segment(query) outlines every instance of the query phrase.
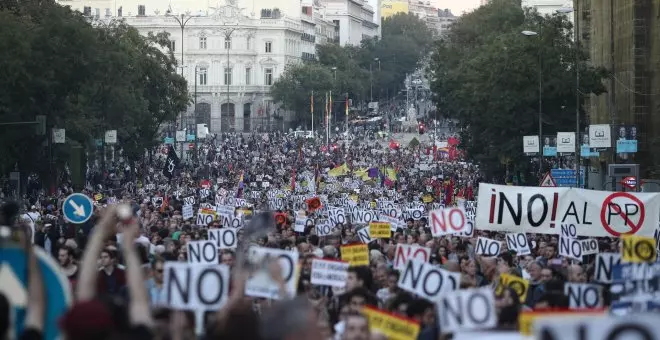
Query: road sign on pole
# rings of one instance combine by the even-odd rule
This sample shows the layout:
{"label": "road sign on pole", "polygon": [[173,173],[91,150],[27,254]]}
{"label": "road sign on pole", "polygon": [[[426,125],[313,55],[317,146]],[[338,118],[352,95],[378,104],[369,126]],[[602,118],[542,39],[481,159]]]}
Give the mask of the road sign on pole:
{"label": "road sign on pole", "polygon": [[550,173],[546,173],[542,181],[540,182],[539,186],[542,187],[555,187],[557,186],[555,181],[553,177],[552,177]]}
{"label": "road sign on pole", "polygon": [[75,193],[70,195],[64,200],[62,208],[65,219],[70,222],[76,224],[81,224],[87,222],[91,218],[93,211],[94,206],[92,200],[87,196],[83,194],[79,193]]}
{"label": "road sign on pole", "polygon": [[[28,299],[27,257],[23,248],[9,245],[0,249],[0,291],[10,302],[14,312],[13,323],[13,333],[9,338],[16,338],[23,331],[26,314],[28,306],[27,301]],[[72,300],[69,281],[63,274],[58,264],[43,249],[35,247],[34,252],[41,270],[44,289],[45,308],[44,340],[54,340],[63,338],[58,326],[59,319],[64,315],[69,308]]]}

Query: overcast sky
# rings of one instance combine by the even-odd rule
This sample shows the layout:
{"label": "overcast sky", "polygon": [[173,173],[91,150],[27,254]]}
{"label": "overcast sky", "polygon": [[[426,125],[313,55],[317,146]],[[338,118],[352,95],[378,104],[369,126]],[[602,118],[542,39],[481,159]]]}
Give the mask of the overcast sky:
{"label": "overcast sky", "polygon": [[452,13],[455,15],[460,15],[464,11],[468,12],[479,6],[480,0],[437,0],[438,4],[440,8],[447,8],[451,9]]}

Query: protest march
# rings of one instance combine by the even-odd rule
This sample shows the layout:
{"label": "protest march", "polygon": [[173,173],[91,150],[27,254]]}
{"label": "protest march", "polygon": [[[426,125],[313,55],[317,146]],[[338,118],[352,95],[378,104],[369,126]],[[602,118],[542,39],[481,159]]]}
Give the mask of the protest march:
{"label": "protest march", "polygon": [[349,143],[338,140],[332,152],[320,152],[318,142],[281,136],[225,135],[220,144],[209,143],[200,149],[201,165],[183,162],[172,148],[137,182],[119,172],[117,184],[97,180],[90,172],[87,188],[78,194],[65,184],[53,196],[41,192],[22,207],[8,201],[3,206],[2,300],[7,327],[2,334],[31,339],[83,339],[120,337],[166,339],[217,338],[258,339],[463,339],[498,335],[498,339],[614,339],[622,331],[657,340],[660,272],[658,257],[660,193],[612,192],[557,187],[528,187],[485,183],[476,166],[461,158],[451,158],[422,144],[416,148],[394,148],[376,141],[358,138]]}

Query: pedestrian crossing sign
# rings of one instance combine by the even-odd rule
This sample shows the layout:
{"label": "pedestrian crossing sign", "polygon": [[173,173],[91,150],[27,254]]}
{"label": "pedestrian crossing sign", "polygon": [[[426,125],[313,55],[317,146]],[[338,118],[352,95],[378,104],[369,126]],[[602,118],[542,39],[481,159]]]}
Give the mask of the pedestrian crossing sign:
{"label": "pedestrian crossing sign", "polygon": [[554,179],[549,172],[547,173],[546,173],[543,179],[540,183],[539,186],[542,187],[556,187],[557,185]]}

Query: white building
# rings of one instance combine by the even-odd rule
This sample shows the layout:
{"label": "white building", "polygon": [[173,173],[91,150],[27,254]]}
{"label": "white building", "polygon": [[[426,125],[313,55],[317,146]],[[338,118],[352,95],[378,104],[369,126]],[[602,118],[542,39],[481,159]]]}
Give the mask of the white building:
{"label": "white building", "polygon": [[[161,1],[141,0],[115,0],[58,0],[61,4],[70,6],[100,20],[121,18],[145,35],[151,32],[169,32],[172,43],[171,49],[182,67],[180,71],[188,81],[189,91],[195,98],[196,104],[189,107],[184,125],[189,128],[198,123],[208,123],[211,132],[265,130],[281,129],[291,116],[275,104],[270,96],[270,87],[285,69],[286,65],[315,59],[316,45],[338,41],[337,30],[333,22],[324,18],[320,9],[300,6],[289,15],[277,6],[292,2],[283,0],[268,0],[275,5],[261,8],[254,7],[253,1],[244,0],[240,2],[250,2],[251,9],[242,8],[237,0],[226,0],[226,4],[214,6],[210,8],[193,10],[199,1],[172,0],[172,5],[156,6]],[[153,2],[154,8],[142,3]]]}
{"label": "white building", "polygon": [[521,4],[523,8],[535,8],[539,14],[544,15],[554,15],[558,14],[562,15],[566,15],[568,20],[572,23],[574,22],[573,13],[562,13],[557,11],[565,10],[573,7],[573,0],[522,0]]}
{"label": "white building", "polygon": [[339,42],[342,46],[347,45],[359,45],[363,39],[376,36],[380,36],[380,17],[376,23],[374,20],[375,9],[370,6],[366,0],[319,0],[320,10],[324,18],[334,22],[338,30]]}

